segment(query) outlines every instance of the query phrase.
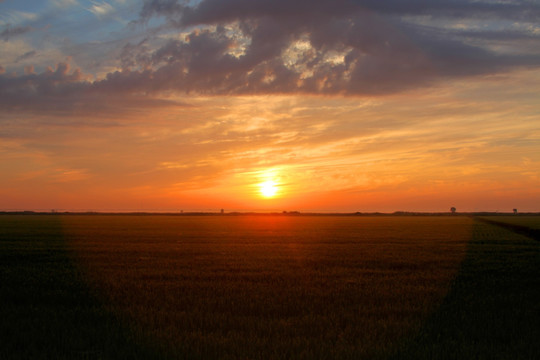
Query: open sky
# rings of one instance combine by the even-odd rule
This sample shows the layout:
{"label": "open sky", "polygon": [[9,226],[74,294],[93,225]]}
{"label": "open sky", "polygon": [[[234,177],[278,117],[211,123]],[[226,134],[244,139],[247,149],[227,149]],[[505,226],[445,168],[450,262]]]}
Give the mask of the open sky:
{"label": "open sky", "polygon": [[394,211],[448,211],[452,205],[460,211],[540,211],[540,2],[536,0],[201,0],[0,0],[0,210],[205,210]]}

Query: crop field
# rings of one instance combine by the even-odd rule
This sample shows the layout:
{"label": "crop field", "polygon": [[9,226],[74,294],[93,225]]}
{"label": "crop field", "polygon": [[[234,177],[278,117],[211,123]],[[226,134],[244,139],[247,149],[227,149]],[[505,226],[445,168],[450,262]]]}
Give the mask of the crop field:
{"label": "crop field", "polygon": [[491,220],[506,223],[514,225],[525,226],[532,229],[540,230],[540,216],[524,216],[521,215],[517,216],[488,216],[482,217],[489,220]]}
{"label": "crop field", "polygon": [[540,242],[503,228],[460,216],[292,216],[250,215],[235,216],[37,215],[0,215],[0,358],[173,359],[482,359],[534,359],[540,356],[540,300]]}

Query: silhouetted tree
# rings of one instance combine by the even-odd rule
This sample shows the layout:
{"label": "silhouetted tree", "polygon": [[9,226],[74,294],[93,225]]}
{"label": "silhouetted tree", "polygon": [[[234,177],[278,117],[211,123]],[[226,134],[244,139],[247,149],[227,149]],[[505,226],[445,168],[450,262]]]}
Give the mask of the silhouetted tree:
{"label": "silhouetted tree", "polygon": [[517,209],[514,208],[513,211],[514,214],[517,214]]}
{"label": "silhouetted tree", "polygon": [[452,214],[455,214],[456,212],[456,208],[455,207],[451,207],[450,210]]}

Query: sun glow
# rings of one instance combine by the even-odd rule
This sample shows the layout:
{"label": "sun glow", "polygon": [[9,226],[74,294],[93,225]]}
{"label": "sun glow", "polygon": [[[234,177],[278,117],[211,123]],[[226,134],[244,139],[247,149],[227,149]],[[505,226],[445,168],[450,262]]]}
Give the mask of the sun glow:
{"label": "sun glow", "polygon": [[269,180],[259,184],[260,188],[260,192],[264,197],[269,198],[274,197],[277,193],[278,190],[277,185],[274,181],[270,180]]}
{"label": "sun glow", "polygon": [[255,176],[259,181],[255,184],[256,189],[259,196],[268,199],[279,197],[283,196],[283,184],[282,179],[280,175],[280,170],[276,168],[269,169],[262,169],[254,172]]}

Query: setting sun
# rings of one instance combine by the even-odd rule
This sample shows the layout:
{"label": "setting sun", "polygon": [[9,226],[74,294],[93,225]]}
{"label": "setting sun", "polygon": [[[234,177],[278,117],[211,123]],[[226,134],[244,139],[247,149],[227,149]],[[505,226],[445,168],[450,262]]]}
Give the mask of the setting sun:
{"label": "setting sun", "polygon": [[260,184],[260,191],[263,196],[267,198],[274,197],[276,194],[278,189],[275,182],[270,180],[264,182]]}

